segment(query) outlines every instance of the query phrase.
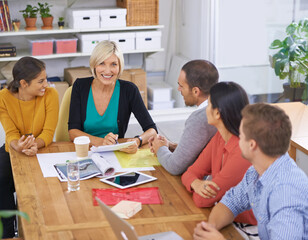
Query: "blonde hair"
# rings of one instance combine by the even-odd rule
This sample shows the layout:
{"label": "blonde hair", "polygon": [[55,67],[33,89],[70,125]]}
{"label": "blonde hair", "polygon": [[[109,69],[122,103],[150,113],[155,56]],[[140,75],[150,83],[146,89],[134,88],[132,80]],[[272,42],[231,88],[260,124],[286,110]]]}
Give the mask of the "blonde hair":
{"label": "blonde hair", "polygon": [[119,73],[117,77],[119,77],[122,73],[124,69],[124,59],[122,51],[121,51],[116,43],[112,41],[107,40],[99,42],[92,52],[89,62],[91,71],[94,78],[96,78],[95,66],[99,65],[101,63],[112,55],[115,54],[117,57],[119,61]]}

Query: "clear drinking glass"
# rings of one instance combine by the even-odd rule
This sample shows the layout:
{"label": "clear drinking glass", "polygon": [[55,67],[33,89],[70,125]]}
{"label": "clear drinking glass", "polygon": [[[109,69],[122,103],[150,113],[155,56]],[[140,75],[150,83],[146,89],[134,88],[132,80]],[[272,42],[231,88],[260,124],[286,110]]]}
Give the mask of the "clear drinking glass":
{"label": "clear drinking glass", "polygon": [[69,162],[67,162],[67,168],[68,190],[71,191],[78,191],[80,188],[80,177],[79,166],[79,162],[75,162],[71,161]]}

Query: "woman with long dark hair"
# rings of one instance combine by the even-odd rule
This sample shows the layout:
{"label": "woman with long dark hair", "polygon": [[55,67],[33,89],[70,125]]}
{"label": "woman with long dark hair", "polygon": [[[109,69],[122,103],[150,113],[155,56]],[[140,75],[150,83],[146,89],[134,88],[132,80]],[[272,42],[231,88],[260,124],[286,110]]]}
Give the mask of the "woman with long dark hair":
{"label": "woman with long dark hair", "polygon": [[[241,156],[241,152],[239,146],[239,128],[241,120],[241,110],[249,103],[247,95],[244,89],[234,82],[219,82],[210,89],[210,95],[208,99],[208,104],[206,111],[208,123],[216,127],[218,131],[213,137],[201,153],[193,165],[189,167],[187,171],[182,176],[182,183],[186,186],[187,190],[193,193],[193,200],[198,207],[211,207],[222,198],[226,191],[240,182],[248,168],[252,165]],[[256,221],[251,211],[242,213],[234,221],[256,225]]]}
{"label": "woman with long dark hair", "polygon": [[[35,155],[39,149],[48,145],[52,142],[54,133],[57,123],[58,117],[59,103],[58,94],[55,88],[48,88],[45,66],[43,62],[32,57],[23,57],[14,65],[13,72],[13,80],[8,87],[0,91],[0,120],[5,132],[5,143],[0,149],[0,210],[11,210],[16,208],[14,200],[14,184],[11,167],[9,153],[9,147],[18,152],[31,156]],[[14,217],[10,218],[3,218],[3,238],[12,238],[14,235]]]}

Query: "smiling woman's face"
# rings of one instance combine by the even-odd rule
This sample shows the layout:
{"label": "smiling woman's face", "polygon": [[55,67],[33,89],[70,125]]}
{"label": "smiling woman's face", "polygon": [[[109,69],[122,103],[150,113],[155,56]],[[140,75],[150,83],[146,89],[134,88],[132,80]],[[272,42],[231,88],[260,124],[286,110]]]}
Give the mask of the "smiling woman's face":
{"label": "smiling woman's face", "polygon": [[96,79],[98,80],[105,85],[107,85],[114,84],[118,77],[120,67],[119,66],[119,61],[116,55],[114,54],[108,58],[106,59],[101,63],[95,67],[96,75]]}

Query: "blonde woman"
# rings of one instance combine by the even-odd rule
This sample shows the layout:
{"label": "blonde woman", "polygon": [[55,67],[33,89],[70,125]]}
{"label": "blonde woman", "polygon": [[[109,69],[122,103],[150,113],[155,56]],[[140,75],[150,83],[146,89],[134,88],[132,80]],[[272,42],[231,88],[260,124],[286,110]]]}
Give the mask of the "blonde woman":
{"label": "blonde woman", "polygon": [[93,77],[77,79],[73,85],[68,126],[70,139],[72,140],[76,137],[81,136],[88,136],[92,145],[97,146],[115,144],[118,138],[123,138],[127,129],[130,116],[133,113],[144,131],[141,135],[127,140],[137,142],[125,149],[124,152],[135,153],[139,147],[146,143],[151,136],[155,135],[157,131],[156,127],[143,102],[138,89],[133,83],[118,79],[124,68],[124,59],[122,54],[115,42],[109,41],[102,41],[95,47],[90,58],[90,66]]}

